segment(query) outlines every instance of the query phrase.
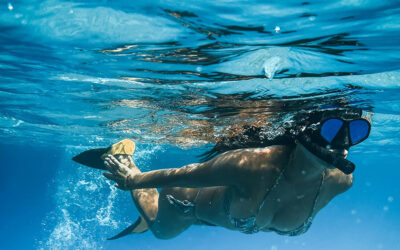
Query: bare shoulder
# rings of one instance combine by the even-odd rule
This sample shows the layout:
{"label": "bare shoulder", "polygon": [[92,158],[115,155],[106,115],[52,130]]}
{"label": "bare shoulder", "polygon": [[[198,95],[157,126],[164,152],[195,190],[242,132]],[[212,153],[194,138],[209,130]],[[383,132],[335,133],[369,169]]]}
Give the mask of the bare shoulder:
{"label": "bare shoulder", "polygon": [[290,157],[292,150],[290,147],[277,145],[278,146],[272,146],[261,148],[254,148],[240,149],[228,151],[217,156],[212,159],[207,163],[218,169],[229,169],[229,173],[224,171],[224,176],[231,175],[236,176],[236,187],[242,191],[241,194],[250,194],[254,192],[253,189],[259,190],[260,188],[263,190],[273,182],[287,163]]}
{"label": "bare shoulder", "polygon": [[340,170],[336,169],[329,169],[326,171],[324,184],[321,190],[321,197],[316,207],[317,212],[318,211],[328,204],[331,200],[340,194],[345,192],[350,189],[353,183],[353,174],[348,175],[344,174]]}
{"label": "bare shoulder", "polygon": [[275,145],[261,148],[252,148],[232,150],[226,152],[216,157],[220,159],[233,159],[237,160],[240,159],[240,164],[247,164],[254,161],[266,161],[270,162],[279,161],[284,157],[290,156],[291,148],[283,145]]}
{"label": "bare shoulder", "polygon": [[330,191],[331,192],[335,194],[333,195],[337,195],[346,191],[352,187],[353,183],[353,174],[346,175],[344,173],[337,169],[330,169],[326,172],[326,176],[325,181]]}
{"label": "bare shoulder", "polygon": [[282,145],[277,145],[261,148],[254,148],[240,149],[228,151],[218,156],[211,160],[215,164],[226,164],[233,165],[242,172],[248,173],[252,172],[256,174],[261,172],[266,173],[276,172],[280,172],[280,169],[287,163],[292,149],[290,147]]}

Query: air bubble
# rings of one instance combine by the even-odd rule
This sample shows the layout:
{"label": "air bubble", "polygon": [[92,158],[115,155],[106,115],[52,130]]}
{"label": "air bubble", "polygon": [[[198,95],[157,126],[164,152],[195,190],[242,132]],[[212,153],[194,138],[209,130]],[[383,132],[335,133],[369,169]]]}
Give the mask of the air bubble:
{"label": "air bubble", "polygon": [[311,129],[315,131],[318,129],[318,125],[316,124],[312,124],[308,127]]}

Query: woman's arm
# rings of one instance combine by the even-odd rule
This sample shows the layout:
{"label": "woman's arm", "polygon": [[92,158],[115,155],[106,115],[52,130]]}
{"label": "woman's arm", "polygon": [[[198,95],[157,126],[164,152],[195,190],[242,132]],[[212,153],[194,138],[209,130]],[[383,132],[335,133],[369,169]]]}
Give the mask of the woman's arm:
{"label": "woman's arm", "polygon": [[[276,157],[271,157],[271,154],[279,153],[277,149],[240,149],[226,152],[204,163],[197,163],[178,168],[156,170],[142,173],[133,174],[129,174],[125,177],[119,178],[114,177],[120,173],[127,172],[115,158],[111,156],[106,160],[106,165],[117,165],[109,169],[113,176],[107,172],[105,176],[110,179],[116,181],[120,189],[160,188],[169,187],[200,187],[242,185],[251,183],[260,177],[260,173],[266,171],[272,167],[269,160]],[[124,170],[117,170],[121,168]]]}
{"label": "woman's arm", "polygon": [[194,188],[214,186],[223,186],[234,185],[241,181],[246,173],[245,164],[239,164],[238,158],[241,156],[235,154],[234,152],[203,163],[196,163],[187,165],[180,168],[176,168],[155,170],[138,174],[130,183],[133,188],[150,188],[154,187],[158,188],[169,187],[189,187]]}

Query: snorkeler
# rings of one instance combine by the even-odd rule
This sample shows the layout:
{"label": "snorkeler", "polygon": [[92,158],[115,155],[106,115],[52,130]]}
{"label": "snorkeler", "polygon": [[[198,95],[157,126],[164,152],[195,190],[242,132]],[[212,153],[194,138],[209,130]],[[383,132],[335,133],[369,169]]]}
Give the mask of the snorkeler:
{"label": "snorkeler", "polygon": [[[293,236],[303,234],[309,229],[316,214],[336,196],[346,191],[352,186],[355,165],[346,159],[349,148],[363,141],[369,136],[371,124],[362,114],[361,110],[347,108],[308,112],[302,112],[295,116],[293,125],[286,126],[283,134],[271,140],[263,137],[258,128],[251,127],[244,129],[243,133],[253,147],[243,148],[237,141],[244,141],[239,137],[229,138],[219,143],[209,152],[207,161],[188,165],[180,168],[162,169],[142,173],[134,164],[131,157],[135,148],[134,142],[128,140],[124,140],[108,148],[88,150],[72,159],[87,166],[108,170],[104,176],[116,183],[118,188],[131,191],[134,202],[141,215],[135,223],[111,239],[115,239],[133,233],[140,233],[150,229],[157,238],[166,239],[175,237],[192,225],[219,226],[249,234],[261,231]],[[156,188],[162,188],[159,193]]]}

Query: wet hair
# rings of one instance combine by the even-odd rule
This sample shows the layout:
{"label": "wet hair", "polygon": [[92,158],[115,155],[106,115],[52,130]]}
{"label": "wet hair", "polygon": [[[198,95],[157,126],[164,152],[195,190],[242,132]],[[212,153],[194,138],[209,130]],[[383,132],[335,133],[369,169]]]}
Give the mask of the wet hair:
{"label": "wet hair", "polygon": [[306,136],[310,137],[316,135],[321,120],[330,117],[360,118],[362,114],[362,110],[357,108],[335,108],[333,109],[302,111],[297,113],[288,121],[281,123],[279,127],[275,128],[264,126],[245,125],[241,128],[239,133],[229,137],[226,136],[219,139],[212,149],[200,155],[202,161],[206,161],[226,151],[244,148],[251,148],[266,147],[276,145],[283,145],[293,147],[296,145],[296,139],[300,136]]}

